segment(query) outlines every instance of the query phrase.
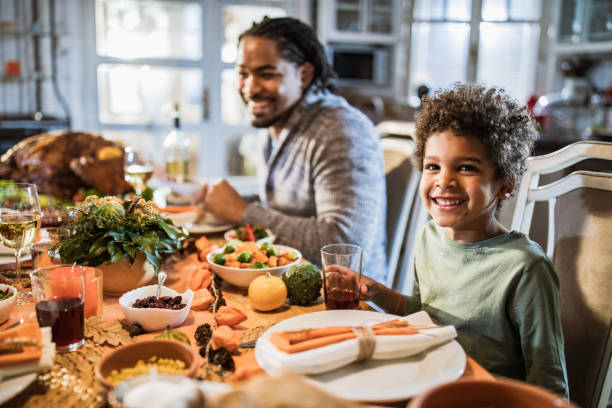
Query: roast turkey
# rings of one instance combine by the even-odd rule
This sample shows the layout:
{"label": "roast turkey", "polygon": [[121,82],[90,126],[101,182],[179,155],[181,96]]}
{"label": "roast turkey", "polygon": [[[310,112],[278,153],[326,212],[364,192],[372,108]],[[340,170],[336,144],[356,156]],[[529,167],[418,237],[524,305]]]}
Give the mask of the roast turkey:
{"label": "roast turkey", "polygon": [[120,144],[105,139],[99,135],[83,132],[61,131],[32,136],[23,140],[15,145],[0,158],[0,177],[18,182],[31,183],[36,185],[39,193],[52,195],[59,198],[71,199],[81,189],[94,188],[105,194],[111,195],[124,194],[132,189],[125,181],[123,172],[124,150]]}

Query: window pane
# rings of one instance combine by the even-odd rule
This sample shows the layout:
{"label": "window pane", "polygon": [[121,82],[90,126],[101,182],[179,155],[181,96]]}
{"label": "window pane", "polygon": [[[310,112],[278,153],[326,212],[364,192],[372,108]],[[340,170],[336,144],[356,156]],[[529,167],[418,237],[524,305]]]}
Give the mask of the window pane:
{"label": "window pane", "polygon": [[348,10],[344,10],[338,9],[336,16],[336,28],[338,31],[357,32],[361,31],[360,11]]}
{"label": "window pane", "polygon": [[443,19],[444,17],[444,0],[416,0],[414,11],[414,16],[416,20]]}
{"label": "window pane", "polygon": [[250,27],[254,22],[258,22],[262,20],[265,15],[271,18],[286,16],[286,12],[283,8],[251,6],[244,5],[234,5],[230,6],[226,6],[223,11],[223,42],[221,50],[221,57],[223,62],[229,63],[233,63],[236,59],[238,40],[239,35]]}
{"label": "window pane", "polygon": [[368,18],[368,23],[367,31],[375,33],[380,33],[387,34],[392,32],[393,24],[392,25],[393,11],[391,7],[391,0],[370,0],[368,6],[369,13]]}
{"label": "window pane", "polygon": [[[513,23],[480,23],[480,31],[479,58],[477,80],[489,86],[504,87],[508,94],[522,103],[526,102],[533,90],[539,31],[538,24],[528,23],[521,24]],[[500,47],[501,42],[504,46]]]}
{"label": "window pane", "polygon": [[584,9],[584,5],[582,1],[576,0],[567,0],[562,2],[560,30],[560,39],[561,41],[578,43],[581,39],[583,29]]}
{"label": "window pane", "polygon": [[224,69],[221,74],[221,115],[223,123],[229,125],[249,125],[249,119],[248,114],[238,91],[238,76],[235,69]]}
{"label": "window pane", "polygon": [[507,4],[506,0],[484,0],[482,6],[482,20],[487,21],[504,21],[508,19],[508,13]]}
{"label": "window pane", "polygon": [[166,58],[198,60],[202,58],[202,29],[201,25],[202,17],[201,7],[194,3],[151,0],[146,1],[126,0],[97,0],[96,5],[97,51],[99,55],[122,58]]}
{"label": "window pane", "polygon": [[514,20],[519,20],[523,19],[530,20],[537,20],[540,18],[541,6],[541,0],[511,0],[510,5],[510,18]]}
{"label": "window pane", "polygon": [[447,88],[457,81],[465,81],[467,63],[469,39],[469,24],[465,23],[416,23],[413,27],[411,50],[410,96],[416,95],[416,90],[419,85],[426,84],[430,89]]}
{"label": "window pane", "polygon": [[590,41],[605,41],[612,40],[612,2],[609,0],[593,0],[591,6],[591,20],[589,26],[589,32],[588,37]]}
{"label": "window pane", "polygon": [[451,0],[447,2],[446,18],[452,20],[469,21],[471,17],[471,0]]}
{"label": "window pane", "polygon": [[202,73],[200,69],[188,69],[164,67],[154,67],[143,65],[100,64],[98,68],[98,84],[99,118],[102,123],[133,124],[162,123],[170,123],[170,112],[174,103],[179,102],[181,109],[181,118],[184,123],[200,123],[202,119]]}

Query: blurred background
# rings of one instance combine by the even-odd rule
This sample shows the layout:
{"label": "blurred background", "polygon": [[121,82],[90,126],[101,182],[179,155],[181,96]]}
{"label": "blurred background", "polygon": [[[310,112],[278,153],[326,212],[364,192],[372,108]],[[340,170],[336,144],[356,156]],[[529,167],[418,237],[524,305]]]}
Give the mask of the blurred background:
{"label": "blurred background", "polygon": [[149,154],[163,166],[161,143],[172,128],[176,103],[191,155],[189,174],[191,179],[230,177],[246,186],[254,184],[254,164],[248,154],[257,132],[250,127],[236,88],[237,78],[234,67],[238,34],[263,17],[294,16],[314,26],[339,76],[340,93],[377,123],[392,120],[409,127],[418,113],[421,96],[452,85],[455,81],[476,82],[505,88],[509,95],[528,105],[539,122],[542,135],[538,148],[543,153],[577,140],[593,139],[612,140],[612,2],[608,0],[253,0],[0,0],[0,149],[2,153],[24,137],[44,131],[69,128],[102,134],[106,139],[119,140]]}

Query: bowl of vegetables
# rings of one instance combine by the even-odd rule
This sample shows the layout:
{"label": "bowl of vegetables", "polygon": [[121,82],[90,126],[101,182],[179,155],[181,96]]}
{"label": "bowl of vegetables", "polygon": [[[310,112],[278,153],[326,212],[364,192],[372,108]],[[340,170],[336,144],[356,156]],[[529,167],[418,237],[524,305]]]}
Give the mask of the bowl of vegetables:
{"label": "bowl of vegetables", "polygon": [[276,238],[274,234],[270,229],[259,226],[252,226],[248,223],[244,226],[228,230],[224,234],[225,241],[231,242],[236,240],[246,242],[254,242],[260,245],[267,242],[267,243],[272,244]]}
{"label": "bowl of vegetables", "polygon": [[287,246],[270,244],[266,242],[262,243],[233,241],[223,247],[208,254],[207,259],[213,271],[226,281],[233,285],[244,288],[248,287],[251,281],[259,276],[264,275],[268,272],[272,275],[280,277],[285,270],[292,266],[300,263],[303,255],[296,249]]}
{"label": "bowl of vegetables", "polygon": [[9,318],[13,308],[16,302],[16,298],[17,290],[15,287],[5,284],[0,284],[0,323],[4,322]]}

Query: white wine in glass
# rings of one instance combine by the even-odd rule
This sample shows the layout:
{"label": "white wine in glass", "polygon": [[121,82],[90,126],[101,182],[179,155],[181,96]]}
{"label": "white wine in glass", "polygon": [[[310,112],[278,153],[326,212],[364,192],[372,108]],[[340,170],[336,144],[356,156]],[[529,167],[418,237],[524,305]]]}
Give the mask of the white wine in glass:
{"label": "white wine in glass", "polygon": [[137,195],[141,195],[146,187],[147,183],[153,174],[153,167],[151,162],[145,154],[138,153],[130,147],[126,147],[125,150],[124,175],[126,182],[132,186]]}
{"label": "white wine in glass", "polygon": [[16,261],[16,285],[18,289],[17,302],[18,306],[33,302],[31,292],[24,291],[21,285],[21,268],[20,259],[22,250],[30,246],[34,240],[40,227],[40,223],[41,211],[36,186],[32,184],[8,184],[0,186],[0,241],[6,246],[14,250]]}

